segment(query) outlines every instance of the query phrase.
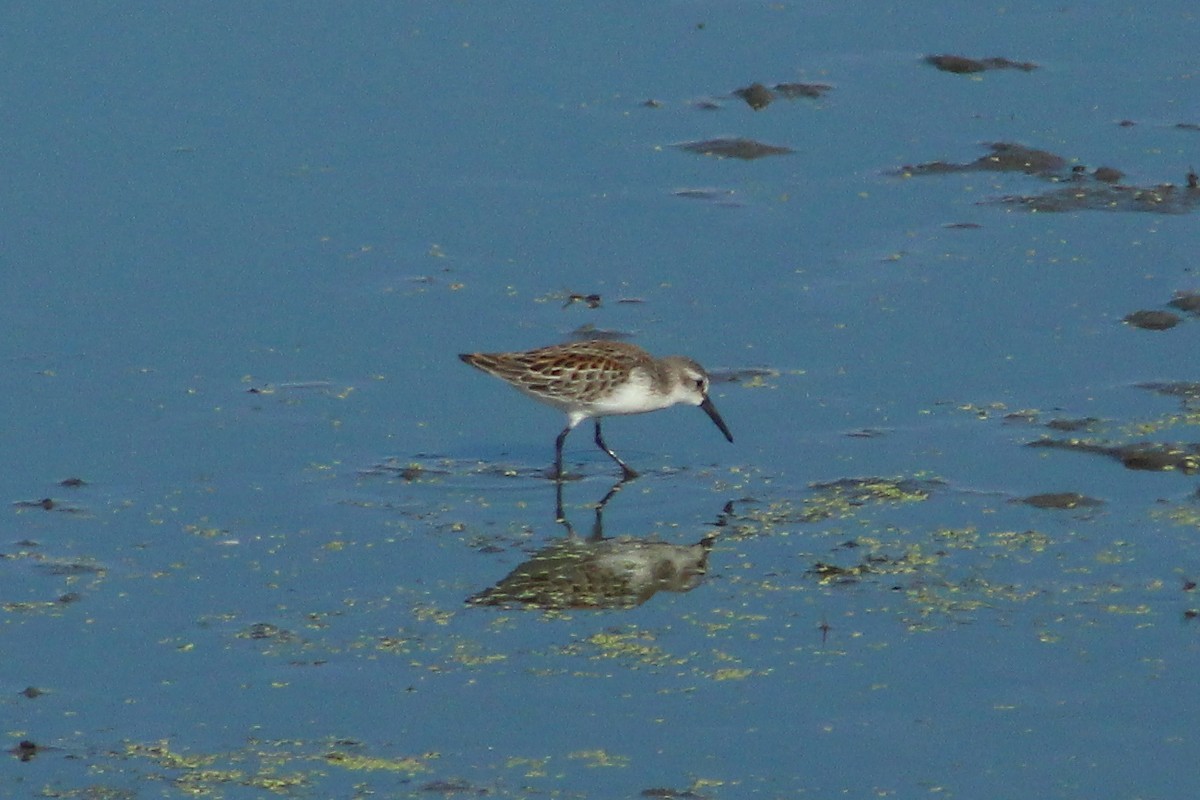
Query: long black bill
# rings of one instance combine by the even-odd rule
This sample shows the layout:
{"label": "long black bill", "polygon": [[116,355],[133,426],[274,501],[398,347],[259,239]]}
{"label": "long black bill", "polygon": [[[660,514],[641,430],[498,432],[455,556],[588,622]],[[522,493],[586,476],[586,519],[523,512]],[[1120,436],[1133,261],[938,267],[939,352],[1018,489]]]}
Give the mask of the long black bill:
{"label": "long black bill", "polygon": [[709,397],[706,396],[699,407],[703,409],[721,431],[730,443],[734,441],[731,433]]}

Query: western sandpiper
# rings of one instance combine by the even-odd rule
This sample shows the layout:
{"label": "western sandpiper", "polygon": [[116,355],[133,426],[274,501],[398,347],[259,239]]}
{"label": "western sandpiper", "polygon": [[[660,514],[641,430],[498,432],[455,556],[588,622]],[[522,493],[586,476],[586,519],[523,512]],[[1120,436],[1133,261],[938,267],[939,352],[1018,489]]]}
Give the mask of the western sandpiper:
{"label": "western sandpiper", "polygon": [[595,443],[621,467],[625,480],[638,475],[604,443],[601,433],[600,419],[606,416],[644,413],[682,403],[700,406],[731,443],[733,437],[708,395],[709,379],[703,367],[683,355],[656,359],[639,347],[628,343],[603,340],[593,340],[550,346],[524,352],[459,354],[461,360],[510,384],[530,397],[559,409],[567,414],[567,425],[556,439],[555,476],[562,480],[562,450],[566,436],[583,420],[593,417],[595,424]]}

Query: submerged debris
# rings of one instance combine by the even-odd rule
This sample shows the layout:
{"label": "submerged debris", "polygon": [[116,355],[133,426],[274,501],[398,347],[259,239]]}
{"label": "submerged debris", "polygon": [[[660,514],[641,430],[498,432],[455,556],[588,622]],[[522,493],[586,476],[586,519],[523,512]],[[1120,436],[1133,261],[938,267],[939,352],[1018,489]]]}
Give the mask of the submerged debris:
{"label": "submerged debris", "polygon": [[690,789],[683,790],[661,787],[655,787],[642,790],[639,795],[646,798],[657,798],[661,800],[706,800],[707,795],[700,794]]}
{"label": "submerged debris", "polygon": [[293,632],[270,623],[254,623],[236,634],[237,638],[256,640],[273,640],[279,642],[289,642],[297,640],[298,636]]}
{"label": "submerged debris", "polygon": [[778,95],[788,99],[806,98],[815,99],[820,97],[832,90],[832,85],[817,83],[803,83],[793,82],[776,84],[772,87]]}
{"label": "submerged debris", "polygon": [[718,158],[732,158],[751,160],[769,156],[790,154],[794,152],[791,148],[766,144],[745,138],[719,138],[715,139],[674,144],[676,148],[690,152]]}
{"label": "submerged debris", "polygon": [[1085,417],[1076,419],[1056,418],[1048,421],[1045,425],[1048,429],[1066,432],[1074,432],[1084,430],[1089,430],[1101,422],[1100,418],[1092,417]]}
{"label": "submerged debris", "polygon": [[49,749],[55,749],[41,746],[30,740],[22,740],[17,744],[6,751],[22,762],[29,762],[40,752]]}
{"label": "submerged debris", "polygon": [[463,779],[456,778],[448,780],[439,780],[426,783],[420,787],[421,791],[426,792],[446,795],[463,794],[482,796],[489,794],[489,789],[482,787],[476,786]]}
{"label": "submerged debris", "polygon": [[727,207],[742,207],[742,203],[735,199],[736,192],[732,189],[706,188],[683,188],[672,191],[672,195],[676,197],[714,202],[719,205]]}
{"label": "submerged debris", "polygon": [[47,497],[39,500],[31,501],[29,500],[13,502],[13,506],[17,508],[28,508],[26,509],[38,508],[49,511],[54,509],[57,505],[52,498]]}
{"label": "submerged debris", "polygon": [[926,56],[924,61],[943,71],[959,74],[971,74],[991,70],[1012,69],[1029,72],[1039,68],[1037,64],[1030,62],[1019,62],[997,57],[977,59],[956,55],[943,54]]}

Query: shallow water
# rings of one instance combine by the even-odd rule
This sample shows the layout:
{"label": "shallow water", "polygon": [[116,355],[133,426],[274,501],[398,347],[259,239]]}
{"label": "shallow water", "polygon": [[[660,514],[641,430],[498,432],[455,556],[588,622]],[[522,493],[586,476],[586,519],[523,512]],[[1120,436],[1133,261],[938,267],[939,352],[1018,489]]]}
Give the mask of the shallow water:
{"label": "shallow water", "polygon": [[[1198,141],[1188,95],[1195,13],[1189,5],[946,9],[942,4],[619,4],[601,9],[429,4],[125,10],[45,4],[4,12],[4,258],[4,495],[12,505],[0,550],[0,688],[12,757],[0,771],[9,792],[228,797],[450,794],[729,797],[795,794],[1173,798],[1191,774],[1197,564],[1195,480],[1183,455],[1170,470],[1130,469],[1098,449],[1196,441],[1193,401],[1137,388],[1143,382],[1194,381],[1195,318],[1158,332],[1122,322],[1194,289],[1194,204],[1184,186]],[[603,507],[603,533],[686,545],[717,531],[705,582],[619,611],[491,609],[464,604],[561,536],[548,468],[562,418],[458,362],[457,352],[531,347],[565,339],[583,326],[620,333],[657,354],[686,353],[728,380],[713,387],[735,445],[690,407],[606,422],[607,442],[642,473]],[[1124,188],[1178,187],[1168,208],[1070,206],[1053,213],[995,201],[1082,186],[1070,166],[1119,168]],[[566,516],[582,536],[618,475],[584,429],[567,440]],[[1066,172],[973,171],[905,176],[906,165],[975,162],[1001,141],[1062,156]],[[823,97],[774,100],[757,112],[733,92],[755,83],[828,83]],[[795,151],[750,160],[694,154],[677,144],[738,138]],[[951,74],[922,61],[933,53],[1037,63],[1038,69]],[[1101,503],[1040,509],[1021,498],[1067,491]],[[1079,447],[1027,447],[1047,436]]]}

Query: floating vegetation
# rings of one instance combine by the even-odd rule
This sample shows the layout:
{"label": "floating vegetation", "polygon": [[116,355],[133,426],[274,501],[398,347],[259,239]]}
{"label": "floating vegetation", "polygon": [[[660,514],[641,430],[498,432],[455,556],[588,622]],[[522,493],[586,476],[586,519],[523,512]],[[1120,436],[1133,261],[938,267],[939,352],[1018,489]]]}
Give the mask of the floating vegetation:
{"label": "floating vegetation", "polygon": [[278,642],[289,642],[297,640],[297,636],[293,632],[270,623],[255,623],[236,634],[237,638],[257,640],[272,640]]}

